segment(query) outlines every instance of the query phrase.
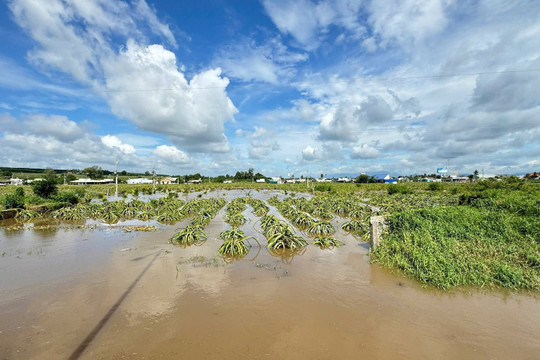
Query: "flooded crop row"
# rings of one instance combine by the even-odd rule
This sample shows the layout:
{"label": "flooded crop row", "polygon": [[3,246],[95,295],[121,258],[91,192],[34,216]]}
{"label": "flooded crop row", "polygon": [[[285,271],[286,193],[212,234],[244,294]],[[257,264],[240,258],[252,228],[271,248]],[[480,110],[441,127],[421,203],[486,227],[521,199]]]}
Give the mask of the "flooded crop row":
{"label": "flooded crop row", "polygon": [[[25,223],[4,222],[0,234],[0,359],[115,359],[124,357],[133,359],[176,358],[205,359],[241,358],[318,359],[396,358],[433,359],[536,358],[540,352],[540,322],[540,300],[536,295],[500,290],[479,290],[464,288],[449,292],[420,286],[418,282],[371,263],[369,243],[364,242],[369,215],[379,212],[356,198],[346,202],[298,194],[292,197],[277,191],[249,191],[235,190],[209,194],[190,194],[184,198],[170,200],[178,206],[167,211],[172,214],[192,203],[175,221],[158,221],[165,212],[156,211],[149,221],[134,216],[112,222],[99,216],[81,223],[39,219]],[[187,229],[199,229],[203,234],[197,242],[178,234]],[[185,239],[177,247],[175,239]]]}

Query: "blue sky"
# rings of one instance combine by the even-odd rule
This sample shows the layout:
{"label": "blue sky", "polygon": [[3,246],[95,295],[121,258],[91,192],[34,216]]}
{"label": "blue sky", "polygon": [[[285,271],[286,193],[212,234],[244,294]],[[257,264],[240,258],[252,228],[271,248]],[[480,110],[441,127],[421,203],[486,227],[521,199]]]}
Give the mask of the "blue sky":
{"label": "blue sky", "polygon": [[540,5],[537,1],[357,0],[165,1],[9,0],[0,4],[0,140],[1,166],[83,168],[94,165],[112,169],[117,158],[121,169],[167,173],[231,174],[251,167],[265,175],[310,174],[370,173],[389,172],[393,174],[433,173],[440,166],[448,166],[450,172],[521,173],[540,170]]}

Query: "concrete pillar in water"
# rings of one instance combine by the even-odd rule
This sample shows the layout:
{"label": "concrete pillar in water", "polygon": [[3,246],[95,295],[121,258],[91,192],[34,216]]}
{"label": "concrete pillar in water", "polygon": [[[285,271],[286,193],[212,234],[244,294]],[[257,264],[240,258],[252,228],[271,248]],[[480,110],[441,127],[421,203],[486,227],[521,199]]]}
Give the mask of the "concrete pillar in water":
{"label": "concrete pillar in water", "polygon": [[379,244],[381,240],[381,235],[384,229],[386,216],[374,216],[370,218],[370,243],[372,248],[375,249]]}

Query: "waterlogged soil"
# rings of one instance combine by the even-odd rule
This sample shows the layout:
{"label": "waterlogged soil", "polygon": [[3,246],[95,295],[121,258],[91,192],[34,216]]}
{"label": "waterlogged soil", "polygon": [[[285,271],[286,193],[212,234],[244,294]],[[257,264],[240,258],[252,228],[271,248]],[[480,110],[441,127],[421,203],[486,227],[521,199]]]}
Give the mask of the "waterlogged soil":
{"label": "waterlogged soil", "polygon": [[[216,255],[220,244],[219,233],[229,227],[223,220],[223,208],[206,229],[209,238],[203,245],[181,248],[166,242],[186,221],[168,226],[155,223],[157,229],[148,232],[124,231],[125,226],[141,224],[122,223],[111,226],[95,223],[78,226],[26,227],[19,230],[0,229],[0,359],[13,359],[355,359],[363,358],[378,359],[536,359],[540,353],[540,298],[531,294],[468,289],[449,292],[420,288],[417,283],[369,263],[369,246],[342,232],[334,236],[347,245],[330,250],[323,250],[311,245],[299,254],[285,258],[275,257],[254,242],[251,251],[243,260],[226,263]],[[241,229],[264,243],[257,220],[249,208],[243,213],[249,220]],[[224,196],[227,200],[246,195],[245,190],[204,194],[189,194],[185,200],[198,196]],[[251,191],[250,196],[266,200],[276,193]],[[335,219],[334,226],[343,223],[347,219]],[[272,206],[271,212],[280,216]]]}

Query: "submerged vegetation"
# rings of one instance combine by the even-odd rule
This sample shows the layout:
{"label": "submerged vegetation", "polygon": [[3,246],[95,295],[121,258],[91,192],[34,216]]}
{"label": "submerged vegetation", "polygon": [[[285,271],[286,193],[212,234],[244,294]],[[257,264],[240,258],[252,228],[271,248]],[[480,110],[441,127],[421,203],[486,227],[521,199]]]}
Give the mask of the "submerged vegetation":
{"label": "submerged vegetation", "polygon": [[[369,218],[375,215],[386,215],[388,225],[378,248],[370,253],[372,262],[395,269],[417,279],[424,284],[445,289],[455,286],[482,286],[540,290],[540,184],[512,179],[512,181],[482,182],[471,184],[426,184],[414,183],[389,186],[382,184],[328,184],[306,195],[305,185],[231,184],[178,185],[156,188],[163,193],[151,197],[152,187],[140,185],[120,186],[120,198],[111,198],[113,186],[58,186],[58,192],[46,198],[39,197],[30,186],[0,189],[0,202],[5,210],[9,208],[17,223],[30,225],[43,218],[55,224],[63,222],[81,225],[90,219],[108,224],[129,220],[141,221],[150,230],[156,225],[169,226],[182,222],[182,227],[170,239],[171,243],[182,246],[199,245],[208,239],[205,229],[224,206],[223,219],[227,224],[219,236],[223,242],[215,251],[226,260],[237,260],[247,255],[260,237],[247,236],[259,223],[269,253],[289,260],[306,250],[308,242],[323,249],[335,249],[345,244],[348,234],[361,241],[369,240]],[[228,203],[216,192],[217,197],[211,195],[215,189],[247,189],[277,189],[267,201],[248,196],[235,198]],[[20,229],[11,222],[5,229]]]}

